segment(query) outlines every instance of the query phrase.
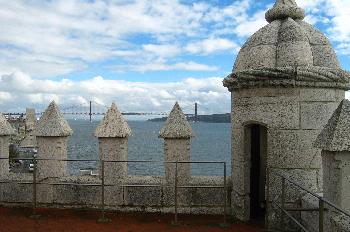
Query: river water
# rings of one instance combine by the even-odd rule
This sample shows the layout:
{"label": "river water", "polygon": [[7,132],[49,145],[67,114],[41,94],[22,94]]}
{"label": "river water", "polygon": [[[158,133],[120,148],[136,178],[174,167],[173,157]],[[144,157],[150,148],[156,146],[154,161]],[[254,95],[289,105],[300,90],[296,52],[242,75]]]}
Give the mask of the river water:
{"label": "river water", "polygon": [[[196,135],[192,140],[191,151],[191,161],[223,161],[227,162],[227,173],[230,173],[231,167],[231,148],[230,144],[231,133],[230,124],[224,123],[206,123],[199,122],[195,123],[190,123]],[[163,139],[158,138],[159,132],[164,123],[162,122],[136,121],[128,121],[130,127],[131,127],[133,134],[129,139],[128,154],[128,160],[147,160],[164,161],[163,148]],[[74,132],[69,140],[68,149],[68,158],[75,159],[98,159],[98,140],[92,135],[99,122],[90,122],[86,120],[67,120]],[[130,163],[128,166],[128,173],[135,175],[164,175],[163,163],[148,163],[136,164]],[[223,164],[192,164],[191,171],[193,175],[223,175]],[[78,174],[80,169],[98,169],[99,162],[68,162],[68,169],[71,174]]]}

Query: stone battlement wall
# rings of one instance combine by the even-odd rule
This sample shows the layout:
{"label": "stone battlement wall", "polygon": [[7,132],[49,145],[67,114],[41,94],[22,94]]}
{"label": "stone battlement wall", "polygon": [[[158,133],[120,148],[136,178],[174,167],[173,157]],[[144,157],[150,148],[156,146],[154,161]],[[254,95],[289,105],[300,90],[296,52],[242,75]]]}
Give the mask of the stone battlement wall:
{"label": "stone battlement wall", "polygon": [[[156,211],[167,212],[173,212],[175,204],[175,188],[177,193],[177,204],[179,213],[222,214],[225,203],[229,212],[231,186],[229,174],[226,179],[222,176],[191,176],[190,156],[191,138],[194,134],[179,105],[176,103],[160,133],[160,137],[164,138],[165,176],[138,176],[128,175],[127,164],[128,154],[128,138],[131,134],[131,130],[114,103],[96,130],[95,135],[99,140],[99,155],[101,163],[98,176],[71,176],[67,172],[67,145],[68,138],[72,131],[54,101],[49,106],[38,123],[31,123],[36,126],[31,128],[31,136],[36,136],[38,151],[36,168],[32,174],[19,173],[15,174],[8,171],[8,148],[8,141],[9,133],[1,137],[1,157],[0,164],[6,168],[2,168],[0,174],[0,204],[11,205],[29,206],[33,204],[34,194],[34,187],[36,191],[36,200],[39,206],[54,207],[100,208],[103,196],[106,209],[128,211],[139,210],[152,212]],[[32,184],[34,175],[36,185]],[[104,189],[104,197],[101,190]]]}
{"label": "stone battlement wall", "polygon": [[[126,176],[125,178],[118,180],[118,183],[110,184],[104,187],[106,209],[114,210],[129,211],[168,212],[174,212],[174,184],[167,184],[164,177],[150,176]],[[38,182],[37,187],[37,202],[39,206],[65,208],[100,208],[102,197],[101,179],[97,176],[66,176],[59,178],[50,178]],[[199,176],[191,178],[187,186],[211,186],[211,188],[179,188],[178,193],[179,213],[223,214],[224,194],[224,189],[219,187],[224,185],[223,177],[209,177]],[[0,193],[0,205],[23,206],[31,206],[33,202],[33,185],[30,183],[34,180],[31,174],[12,174],[2,177],[1,181],[6,182],[12,182],[1,184]],[[230,178],[228,178],[227,185],[227,196],[230,196]],[[227,201],[227,208],[231,204]],[[27,184],[20,184],[16,182],[21,182]]]}

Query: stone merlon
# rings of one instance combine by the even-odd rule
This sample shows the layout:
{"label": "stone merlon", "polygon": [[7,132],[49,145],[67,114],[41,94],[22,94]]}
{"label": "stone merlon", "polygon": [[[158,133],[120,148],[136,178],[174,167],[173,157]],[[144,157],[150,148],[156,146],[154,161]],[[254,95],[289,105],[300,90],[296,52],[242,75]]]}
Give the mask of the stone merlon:
{"label": "stone merlon", "polygon": [[159,138],[170,139],[178,139],[189,138],[194,137],[194,134],[190,125],[180,107],[178,103],[176,102],[168,118],[160,132]]}
{"label": "stone merlon", "polygon": [[0,136],[6,136],[15,134],[15,132],[11,125],[10,124],[7,120],[3,115],[3,114],[0,113]]}
{"label": "stone merlon", "polygon": [[34,135],[40,137],[62,137],[69,136],[72,134],[72,130],[69,125],[67,121],[65,120],[63,115],[60,111],[57,105],[54,101],[52,101],[38,122],[36,129],[35,127]]}
{"label": "stone merlon", "polygon": [[127,123],[122,116],[114,102],[111,107],[108,110],[105,116],[102,121],[98,126],[95,131],[95,136],[99,138],[122,138],[129,137],[132,133],[132,132]]}
{"label": "stone merlon", "polygon": [[335,112],[333,114],[324,128],[317,138],[314,145],[318,148],[329,151],[350,151],[350,100],[344,99],[339,105]]}

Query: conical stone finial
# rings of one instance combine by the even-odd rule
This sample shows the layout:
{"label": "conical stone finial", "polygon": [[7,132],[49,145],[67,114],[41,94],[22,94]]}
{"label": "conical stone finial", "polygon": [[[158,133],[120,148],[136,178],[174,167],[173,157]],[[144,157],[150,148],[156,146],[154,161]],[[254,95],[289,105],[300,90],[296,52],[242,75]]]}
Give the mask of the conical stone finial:
{"label": "conical stone finial", "polygon": [[282,20],[287,18],[291,18],[295,20],[303,20],[305,17],[305,11],[296,4],[295,0],[277,0],[272,9],[268,10],[265,15],[266,20],[270,23],[275,20]]}
{"label": "conical stone finial", "polygon": [[65,120],[63,115],[60,111],[57,105],[54,101],[52,101],[39,120],[36,128],[35,129],[34,134],[35,136],[44,137],[60,137],[69,136],[72,134],[72,130],[69,125],[67,121]]}
{"label": "conical stone finial", "polygon": [[132,133],[127,123],[122,116],[114,102],[112,105],[108,110],[105,116],[102,121],[98,126],[95,131],[95,136],[99,138],[122,138],[129,137]]}
{"label": "conical stone finial", "polygon": [[180,107],[178,103],[176,102],[164,126],[160,131],[160,136],[158,137],[165,138],[172,138],[176,139],[185,138],[189,138],[194,137],[194,134],[190,125]]}
{"label": "conical stone finial", "polygon": [[345,99],[339,104],[339,106],[333,114],[324,128],[317,138],[314,145],[318,148],[329,151],[350,151],[350,101]]}
{"label": "conical stone finial", "polygon": [[11,125],[10,124],[4,116],[4,115],[0,113],[0,136],[6,136],[15,134],[15,132]]}

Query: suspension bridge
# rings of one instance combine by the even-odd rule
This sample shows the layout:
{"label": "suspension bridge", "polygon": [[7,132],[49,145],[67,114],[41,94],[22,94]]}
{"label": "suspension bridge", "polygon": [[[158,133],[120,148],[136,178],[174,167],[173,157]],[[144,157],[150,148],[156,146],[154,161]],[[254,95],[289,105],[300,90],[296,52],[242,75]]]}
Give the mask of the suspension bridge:
{"label": "suspension bridge", "polygon": [[[79,104],[67,106],[59,105],[61,112],[65,115],[75,115],[88,116],[91,123],[93,116],[105,115],[105,114],[109,107],[105,105],[90,100],[88,104]],[[196,119],[198,115],[198,110],[199,104],[194,102],[194,105],[188,105],[183,108],[184,112],[187,117],[192,116]],[[123,115],[136,116],[145,116],[149,115],[160,116],[167,116],[170,112],[138,112],[122,112]],[[4,112],[3,114],[8,118],[15,117],[19,117],[23,118],[26,113],[24,112]],[[45,111],[40,111],[35,113],[40,116]],[[193,111],[190,113],[185,113],[189,111]],[[203,107],[207,109],[209,108]]]}

